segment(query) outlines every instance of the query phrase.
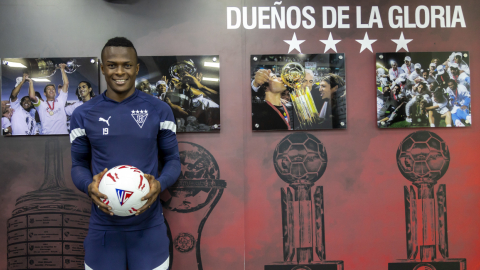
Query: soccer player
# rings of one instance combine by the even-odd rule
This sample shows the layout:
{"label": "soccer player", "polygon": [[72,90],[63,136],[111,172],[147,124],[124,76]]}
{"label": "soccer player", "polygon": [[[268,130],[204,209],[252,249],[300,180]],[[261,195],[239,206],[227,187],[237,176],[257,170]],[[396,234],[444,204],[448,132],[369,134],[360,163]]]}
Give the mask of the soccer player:
{"label": "soccer player", "polygon": [[29,96],[23,96],[19,101],[17,97],[19,92],[25,81],[29,81],[29,92],[34,91],[33,85],[33,81],[29,78],[27,74],[24,74],[21,81],[18,83],[12,91],[10,98],[10,106],[14,111],[11,118],[11,125],[12,135],[37,135],[37,128],[35,119],[35,115],[32,111],[33,107],[31,100]]}
{"label": "soccer player", "polygon": [[36,96],[33,87],[29,88],[29,95],[39,115],[42,126],[42,130],[43,134],[68,134],[66,113],[65,112],[65,106],[68,96],[69,81],[65,71],[66,64],[62,63],[59,66],[62,74],[63,84],[61,88],[59,85],[59,94],[56,98],[56,92],[55,85],[51,84],[46,85],[44,89],[44,93],[46,97],[46,102],[43,101]]}
{"label": "soccer player", "polygon": [[[159,197],[160,192],[172,185],[180,175],[180,161],[176,136],[176,126],[172,111],[166,103],[135,88],[135,80],[139,70],[136,50],[131,42],[125,38],[116,37],[107,42],[101,53],[102,62],[101,69],[107,84],[107,89],[103,94],[96,97],[76,109],[71,117],[71,129],[72,179],[77,188],[90,196],[92,203],[89,231],[84,243],[85,251],[85,270],[93,269],[138,270],[151,269],[166,270],[169,265],[169,242]],[[147,200],[146,204],[138,210],[134,216],[124,217],[112,216],[111,207],[102,202],[108,197],[99,192],[98,185],[107,170],[118,165],[132,165],[144,172],[150,186],[150,192],[141,200]],[[158,172],[160,156],[163,168],[160,175]],[[108,198],[113,201],[118,198]]]}
{"label": "soccer player", "polygon": [[451,127],[452,125],[452,116],[450,111],[448,107],[448,102],[447,98],[445,98],[443,91],[441,88],[437,88],[434,93],[433,96],[433,106],[426,107],[425,110],[428,111],[429,117],[429,122],[431,127],[435,127],[435,121],[436,115],[438,118],[438,116],[445,119],[446,128],[447,127]]}
{"label": "soccer player", "polygon": [[464,125],[461,120],[468,120],[471,124],[471,117],[469,112],[470,98],[470,93],[465,86],[459,84],[452,78],[448,83],[448,87],[447,92],[451,101],[451,105],[454,105],[451,111],[453,124],[457,127],[463,127]]}
{"label": "soccer player", "polygon": [[65,107],[65,113],[70,117],[75,109],[83,104],[88,101],[95,96],[95,94],[90,83],[86,81],[81,81],[78,86],[76,92],[77,98],[78,96],[79,101]]}
{"label": "soccer player", "polygon": [[391,61],[391,64],[392,67],[393,68],[389,69],[389,73],[390,79],[393,83],[398,77],[399,79],[399,75],[405,73],[403,70],[398,68],[398,65],[396,61]]}
{"label": "soccer player", "polygon": [[412,61],[410,56],[406,56],[404,60],[405,63],[402,66],[403,71],[408,75],[409,75],[413,72],[415,68],[413,63],[410,61]]}

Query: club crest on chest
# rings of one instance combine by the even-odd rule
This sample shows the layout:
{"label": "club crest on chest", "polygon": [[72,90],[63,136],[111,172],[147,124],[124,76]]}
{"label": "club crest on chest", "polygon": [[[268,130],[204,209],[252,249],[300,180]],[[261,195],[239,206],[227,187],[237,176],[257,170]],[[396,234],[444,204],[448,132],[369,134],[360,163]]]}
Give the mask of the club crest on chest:
{"label": "club crest on chest", "polygon": [[142,128],[148,116],[148,114],[147,110],[133,110],[132,109],[131,114],[133,118],[139,126],[141,128]]}

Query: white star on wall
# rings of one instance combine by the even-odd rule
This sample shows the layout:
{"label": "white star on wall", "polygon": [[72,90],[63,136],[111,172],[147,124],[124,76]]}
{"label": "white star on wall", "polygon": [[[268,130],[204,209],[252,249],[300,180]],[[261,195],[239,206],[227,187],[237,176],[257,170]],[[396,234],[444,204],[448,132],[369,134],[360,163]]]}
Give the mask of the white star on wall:
{"label": "white star on wall", "polygon": [[289,44],[289,49],[288,53],[295,49],[300,53],[301,53],[300,44],[304,42],[306,40],[297,40],[295,33],[294,32],[292,39],[293,40],[285,40],[283,41]]}
{"label": "white star on wall", "polygon": [[399,39],[393,39],[391,40],[397,44],[396,51],[397,52],[403,48],[404,49],[408,52],[409,51],[407,45],[407,44],[413,40],[414,39],[405,39],[403,33],[402,31]]}
{"label": "white star on wall", "polygon": [[368,49],[373,53],[372,44],[378,40],[374,39],[369,39],[368,34],[367,32],[366,32],[363,40],[356,40],[357,42],[361,44],[360,54],[363,50]]}
{"label": "white star on wall", "polygon": [[325,48],[324,53],[325,53],[330,49],[331,49],[337,53],[336,44],[340,42],[342,40],[333,40],[331,32],[330,32],[329,36],[327,40],[318,40],[325,44]]}

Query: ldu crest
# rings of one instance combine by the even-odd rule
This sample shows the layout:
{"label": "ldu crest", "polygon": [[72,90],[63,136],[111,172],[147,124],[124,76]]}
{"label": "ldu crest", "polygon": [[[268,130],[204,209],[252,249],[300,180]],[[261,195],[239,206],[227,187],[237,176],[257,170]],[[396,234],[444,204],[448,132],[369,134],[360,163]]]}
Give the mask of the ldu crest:
{"label": "ldu crest", "polygon": [[142,128],[148,116],[148,114],[147,110],[132,110],[132,114],[131,114],[135,121],[136,121],[140,128]]}

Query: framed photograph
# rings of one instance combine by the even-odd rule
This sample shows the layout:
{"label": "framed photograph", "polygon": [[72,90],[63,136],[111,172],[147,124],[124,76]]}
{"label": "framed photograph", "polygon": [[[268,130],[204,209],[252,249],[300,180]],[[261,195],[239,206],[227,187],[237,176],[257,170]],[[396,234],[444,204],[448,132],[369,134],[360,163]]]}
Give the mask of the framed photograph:
{"label": "framed photograph", "polygon": [[46,135],[68,135],[70,117],[75,109],[99,94],[99,66],[97,57],[72,57],[70,58],[5,58],[1,59],[2,76],[1,97],[2,121],[2,135],[7,136]]}
{"label": "framed photograph", "polygon": [[379,128],[439,127],[464,127],[471,126],[470,72],[469,63],[470,55],[468,51],[457,51],[453,52],[420,52],[398,53],[376,53],[376,62],[377,124]]}
{"label": "framed photograph", "polygon": [[345,66],[345,57],[343,53],[336,54],[301,54],[271,55],[252,55],[250,60],[251,64],[250,69],[251,76],[249,84],[252,98],[252,130],[257,131],[280,130],[310,130],[333,129],[346,129],[347,125]]}
{"label": "framed photograph", "polygon": [[220,67],[220,60],[218,55],[209,55],[207,56],[139,56],[140,69],[136,83],[136,88],[152,95],[164,101],[172,108],[176,121],[178,133],[187,132],[219,132],[221,127],[220,122],[220,99],[219,95]]}

